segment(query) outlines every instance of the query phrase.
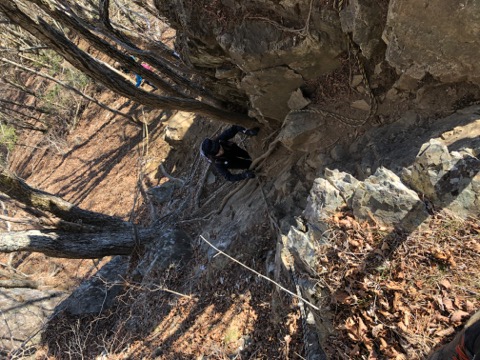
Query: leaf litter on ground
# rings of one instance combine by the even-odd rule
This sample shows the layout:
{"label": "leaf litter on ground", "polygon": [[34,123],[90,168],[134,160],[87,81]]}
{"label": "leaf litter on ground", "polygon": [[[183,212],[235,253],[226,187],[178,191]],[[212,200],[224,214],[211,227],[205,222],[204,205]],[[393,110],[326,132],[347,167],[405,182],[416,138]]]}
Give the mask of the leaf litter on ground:
{"label": "leaf litter on ground", "polygon": [[322,305],[333,311],[332,324],[333,332],[326,340],[326,351],[330,359],[423,359],[436,347],[452,339],[456,332],[480,306],[480,279],[477,273],[480,263],[480,226],[476,218],[461,220],[445,212],[436,214],[418,229],[408,235],[382,226],[375,221],[359,223],[348,209],[343,209],[329,219],[331,234],[327,242],[318,247],[318,270],[319,282],[327,293]]}

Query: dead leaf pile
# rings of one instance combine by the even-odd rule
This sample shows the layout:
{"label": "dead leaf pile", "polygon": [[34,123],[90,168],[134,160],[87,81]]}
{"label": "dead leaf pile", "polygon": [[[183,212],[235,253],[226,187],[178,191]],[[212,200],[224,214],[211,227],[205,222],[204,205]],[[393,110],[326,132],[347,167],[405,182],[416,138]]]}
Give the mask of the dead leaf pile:
{"label": "dead leaf pile", "polygon": [[318,249],[318,271],[323,291],[329,294],[324,300],[323,307],[329,307],[334,314],[332,321],[335,332],[327,339],[326,350],[330,359],[423,359],[434,347],[449,340],[475,310],[480,308],[480,279],[478,272],[480,261],[480,226],[475,218],[463,221],[438,213],[422,229],[410,234],[404,234],[381,227],[377,224],[357,222],[350,212],[344,211],[333,216],[330,222],[331,234],[329,242]]}

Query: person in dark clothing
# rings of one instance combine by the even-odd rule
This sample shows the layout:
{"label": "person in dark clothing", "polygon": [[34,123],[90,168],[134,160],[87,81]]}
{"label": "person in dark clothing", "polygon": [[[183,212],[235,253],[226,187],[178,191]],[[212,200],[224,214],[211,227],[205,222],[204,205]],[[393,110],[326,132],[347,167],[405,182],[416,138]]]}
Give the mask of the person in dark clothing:
{"label": "person in dark clothing", "polygon": [[[204,139],[201,145],[201,154],[214,164],[219,173],[225,177],[229,181],[237,181],[254,178],[255,176],[254,171],[248,170],[252,162],[251,158],[247,151],[241,148],[236,144],[230,140],[238,133],[240,132],[248,136],[255,136],[259,133],[259,128],[247,129],[241,126],[234,125],[215,138],[213,139],[208,138]],[[246,170],[238,174],[232,174],[229,169],[241,169]]]}

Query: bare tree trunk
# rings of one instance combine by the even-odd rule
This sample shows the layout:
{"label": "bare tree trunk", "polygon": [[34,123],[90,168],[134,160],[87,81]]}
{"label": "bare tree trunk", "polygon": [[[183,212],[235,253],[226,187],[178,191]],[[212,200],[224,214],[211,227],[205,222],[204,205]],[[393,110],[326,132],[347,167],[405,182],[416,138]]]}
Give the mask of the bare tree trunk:
{"label": "bare tree trunk", "polygon": [[4,115],[2,116],[5,122],[13,126],[14,127],[23,129],[27,130],[38,131],[44,133],[48,130],[46,129],[37,127],[29,123],[18,118],[8,114],[4,112],[0,109],[0,114]]}
{"label": "bare tree trunk", "polygon": [[48,256],[66,258],[91,259],[114,255],[130,255],[132,251],[135,247],[146,243],[151,237],[149,230],[141,230],[137,231],[138,239],[132,229],[120,232],[90,233],[51,232],[35,230],[16,232],[9,232],[0,234],[0,252],[7,253],[21,251],[41,252]]}
{"label": "bare tree trunk", "polygon": [[51,194],[31,187],[18,177],[4,169],[0,173],[0,191],[6,194],[12,198],[26,205],[36,209],[48,212],[68,222],[79,224],[83,224],[95,226],[102,228],[123,228],[129,225],[120,219],[106,215],[82,209],[73,204],[66,201],[61,198]]}
{"label": "bare tree trunk", "polygon": [[10,279],[6,280],[0,280],[0,288],[29,288],[34,289],[38,288],[38,284],[34,281],[30,280]]}
{"label": "bare tree trunk", "polygon": [[[200,96],[205,101],[214,106],[221,107],[221,102],[217,99],[208,91],[202,88],[180,73],[186,73],[164,58],[153,55],[151,52],[142,50],[130,39],[112,26],[109,17],[109,0],[99,0],[99,15],[102,23],[106,31],[106,36],[140,58],[156,68],[164,75],[165,75],[182,89],[181,94],[173,93],[176,97],[180,95],[185,97],[185,92],[190,93],[190,97]],[[95,41],[98,50],[105,50],[104,45]],[[85,33],[81,33],[87,38],[92,41],[91,34]],[[144,74],[148,80],[151,73]],[[60,21],[65,17],[61,17],[57,19]],[[76,25],[71,23],[67,25],[74,26]]]}
{"label": "bare tree trunk", "polygon": [[44,122],[39,118],[41,117],[37,118],[35,117],[18,110],[4,105],[0,104],[0,110],[1,110],[6,114],[8,115],[8,112],[5,111],[7,111],[15,113],[23,117],[31,119],[35,121]]}
{"label": "bare tree trunk", "polygon": [[17,128],[25,129],[27,130],[38,131],[44,133],[48,130],[47,125],[43,123],[43,122],[36,119],[34,120],[41,123],[47,127],[44,128],[38,127],[33,124],[32,124],[25,120],[19,118],[8,113],[4,111],[4,109],[0,107],[0,119],[13,126]]}

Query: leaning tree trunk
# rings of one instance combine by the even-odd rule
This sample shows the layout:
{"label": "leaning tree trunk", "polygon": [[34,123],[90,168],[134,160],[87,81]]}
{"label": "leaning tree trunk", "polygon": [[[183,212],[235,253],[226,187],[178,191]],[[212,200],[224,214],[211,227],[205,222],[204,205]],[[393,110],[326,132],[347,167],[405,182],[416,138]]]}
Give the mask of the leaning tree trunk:
{"label": "leaning tree trunk", "polygon": [[[35,20],[21,10],[14,1],[0,1],[0,11],[14,23],[25,29],[38,39],[48,45],[78,69],[113,91],[134,101],[147,106],[168,110],[178,110],[202,114],[224,122],[235,123],[248,127],[257,123],[246,114],[236,113],[215,107],[191,98],[160,96],[137,89],[134,85],[80,49],[61,33],[39,17]],[[130,63],[137,73],[144,76],[153,76],[154,84],[160,84],[164,81],[156,75],[152,75],[146,70],[125,56],[125,62]],[[64,13],[72,23],[75,20]]]}
{"label": "leaning tree trunk", "polygon": [[68,227],[70,231],[50,230],[35,230],[0,233],[0,252],[8,253],[22,251],[40,252],[52,257],[73,258],[98,258],[115,255],[130,255],[134,249],[152,240],[162,230],[151,228],[147,229],[137,228],[134,224],[126,222],[118,218],[82,209],[54,195],[31,187],[18,177],[4,169],[0,171],[0,191],[26,206],[32,209],[50,213],[65,221],[77,226]]}
{"label": "leaning tree trunk", "polygon": [[29,186],[25,181],[4,169],[0,171],[0,191],[27,206],[39,210],[48,212],[56,216],[61,219],[71,223],[89,225],[100,228],[113,229],[121,228],[127,226],[127,223],[118,218],[95,212],[82,209],[71,203],[66,201],[61,198],[54,195]]}
{"label": "leaning tree trunk", "polygon": [[130,231],[97,233],[76,233],[44,231],[35,230],[15,232],[0,233],[0,252],[10,253],[11,252],[23,251],[40,252],[52,257],[87,259],[100,258],[105,256],[118,255],[130,255],[135,248],[145,244],[152,238],[151,231],[142,229],[137,231],[132,227]]}

